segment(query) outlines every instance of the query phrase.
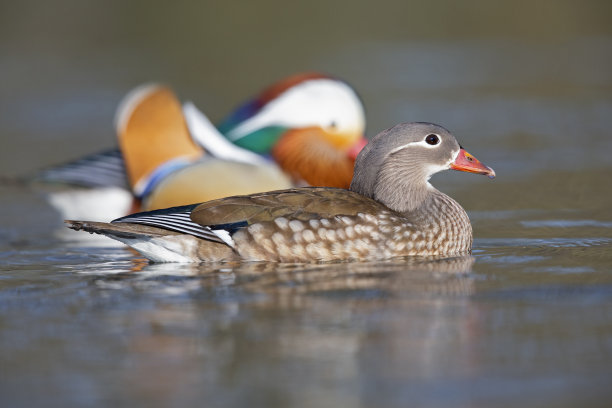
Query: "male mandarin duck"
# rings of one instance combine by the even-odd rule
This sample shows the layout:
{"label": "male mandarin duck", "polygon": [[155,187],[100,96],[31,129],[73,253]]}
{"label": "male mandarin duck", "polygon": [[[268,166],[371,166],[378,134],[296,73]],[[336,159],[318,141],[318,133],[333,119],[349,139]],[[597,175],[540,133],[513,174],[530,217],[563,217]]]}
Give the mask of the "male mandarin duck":
{"label": "male mandarin duck", "polygon": [[[269,87],[252,100],[242,105],[221,122],[218,128],[225,137],[219,137],[220,133],[193,104],[187,103],[182,107],[170,89],[157,85],[142,86],[131,92],[118,107],[116,126],[121,150],[112,150],[47,170],[39,176],[42,180],[68,183],[114,191],[116,199],[127,188],[144,201],[142,209],[152,209],[203,201],[225,196],[307,184],[317,186],[349,187],[356,155],[366,142],[364,138],[365,117],[362,103],[354,90],[342,81],[316,72],[291,76]],[[74,199],[73,193],[66,196],[56,195],[50,198],[66,218],[84,218],[80,215],[89,208],[88,204]],[[93,215],[98,219],[110,219],[127,214],[130,207],[124,196],[111,214]],[[104,206],[103,196],[96,196],[95,203]],[[282,173],[268,160],[269,156],[282,168]],[[78,208],[66,211],[69,204],[77,204]],[[194,180],[199,180],[198,189],[192,188]]]}
{"label": "male mandarin duck", "polygon": [[401,124],[380,133],[369,142],[356,159],[354,175],[349,189],[306,187],[224,198],[203,203],[135,214],[107,223],[79,221],[66,221],[70,228],[104,235],[129,245],[154,262],[255,261],[300,262],[319,262],[343,260],[369,260],[405,256],[458,256],[471,253],[472,229],[467,213],[456,201],[433,187],[428,180],[435,173],[448,169],[477,173],[495,177],[495,172],[464,150],[449,131],[435,124],[414,122]]}

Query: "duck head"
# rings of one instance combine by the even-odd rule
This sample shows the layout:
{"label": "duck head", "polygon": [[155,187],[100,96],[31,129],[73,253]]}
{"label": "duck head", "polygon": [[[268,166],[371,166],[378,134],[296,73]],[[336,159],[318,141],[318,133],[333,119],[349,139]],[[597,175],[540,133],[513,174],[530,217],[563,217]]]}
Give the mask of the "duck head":
{"label": "duck head", "polygon": [[434,189],[429,182],[430,176],[444,170],[450,169],[487,175],[491,178],[495,177],[495,172],[463,149],[452,134],[443,127],[429,123],[414,122],[400,124],[378,134],[362,150],[356,160],[354,174],[350,189],[368,197],[376,199],[395,211],[408,212],[417,208]]}
{"label": "duck head", "polygon": [[293,76],[285,79],[264,90],[258,97],[241,106],[217,127],[231,141],[237,145],[262,154],[270,154],[280,166],[296,180],[316,186],[348,187],[353,173],[354,160],[356,155],[366,142],[363,136],[365,125],[364,108],[356,92],[345,82],[318,73],[307,73]]}

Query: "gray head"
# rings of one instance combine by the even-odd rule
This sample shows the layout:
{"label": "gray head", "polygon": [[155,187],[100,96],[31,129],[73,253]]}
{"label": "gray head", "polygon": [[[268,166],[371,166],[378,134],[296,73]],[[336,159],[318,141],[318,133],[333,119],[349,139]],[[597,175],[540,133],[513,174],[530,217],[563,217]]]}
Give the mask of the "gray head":
{"label": "gray head", "polygon": [[[461,148],[454,136],[443,127],[431,123],[414,122],[399,124],[376,135],[363,149],[356,160],[353,178],[350,189],[363,195],[378,200],[397,212],[406,212],[416,209],[434,189],[427,181],[435,173],[451,168],[464,171],[477,172],[483,174],[494,175],[493,171],[479,162]],[[461,158],[461,166],[456,165]]]}

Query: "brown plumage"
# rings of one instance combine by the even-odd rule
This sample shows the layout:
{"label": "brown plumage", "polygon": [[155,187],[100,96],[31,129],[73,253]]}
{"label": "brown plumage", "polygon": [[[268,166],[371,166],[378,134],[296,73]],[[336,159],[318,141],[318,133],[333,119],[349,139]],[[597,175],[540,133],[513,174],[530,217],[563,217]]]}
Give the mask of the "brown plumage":
{"label": "brown plumage", "polygon": [[401,256],[455,256],[470,253],[472,243],[472,229],[467,215],[458,203],[429,185],[428,180],[433,173],[449,168],[494,176],[494,172],[459,147],[454,137],[442,127],[426,123],[400,124],[376,136],[357,158],[354,178],[349,190],[330,188],[301,188],[225,198],[204,203],[133,215],[119,219],[110,224],[68,221],[70,228],[108,235],[133,247],[153,261],[221,261],[234,260],[300,262],[379,259]]}

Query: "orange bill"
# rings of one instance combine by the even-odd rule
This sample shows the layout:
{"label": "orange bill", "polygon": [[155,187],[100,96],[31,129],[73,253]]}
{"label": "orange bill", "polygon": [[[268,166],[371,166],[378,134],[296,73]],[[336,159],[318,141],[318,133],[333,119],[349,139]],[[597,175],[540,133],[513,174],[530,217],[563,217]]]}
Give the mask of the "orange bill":
{"label": "orange bill", "polygon": [[495,171],[491,168],[487,166],[482,163],[476,158],[465,150],[466,149],[461,148],[454,162],[450,166],[451,169],[461,171],[474,173],[486,175],[490,178],[495,178]]}

